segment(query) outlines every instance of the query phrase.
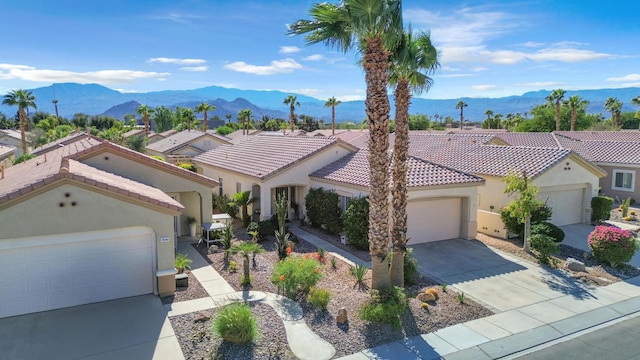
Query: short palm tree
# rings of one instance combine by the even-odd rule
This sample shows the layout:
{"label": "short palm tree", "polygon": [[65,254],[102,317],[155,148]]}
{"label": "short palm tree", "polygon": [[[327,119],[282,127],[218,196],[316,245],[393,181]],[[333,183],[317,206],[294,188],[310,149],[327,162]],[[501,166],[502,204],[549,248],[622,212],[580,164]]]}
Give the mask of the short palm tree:
{"label": "short palm tree", "polygon": [[243,285],[251,285],[250,271],[249,260],[249,256],[265,252],[265,251],[261,245],[255,242],[251,241],[246,241],[239,244],[236,244],[230,247],[228,251],[231,255],[240,254],[243,259],[243,274],[244,274],[242,282]]}
{"label": "short palm tree", "polygon": [[295,106],[300,107],[300,103],[297,101],[297,97],[293,95],[289,95],[289,96],[285,98],[283,103],[287,105],[289,105],[290,115],[290,128],[292,133],[294,131],[295,123],[296,123],[295,118]]}
{"label": "short palm tree", "polygon": [[22,151],[23,155],[28,155],[28,148],[26,138],[26,133],[27,123],[29,120],[26,112],[30,107],[37,109],[35,101],[35,97],[31,91],[22,89],[12,90],[4,96],[2,103],[3,105],[18,106],[18,113],[20,126]]}
{"label": "short palm tree", "polygon": [[400,43],[393,53],[389,79],[389,84],[396,87],[394,93],[396,110],[395,117],[395,135],[393,155],[393,182],[391,191],[393,209],[391,230],[392,256],[390,272],[391,286],[404,286],[404,255],[406,251],[407,237],[407,174],[408,168],[406,163],[408,154],[409,142],[409,109],[412,93],[418,94],[428,91],[433,81],[428,75],[439,68],[438,55],[428,33],[421,32],[414,35],[410,29],[403,35]]}
{"label": "short palm tree", "polygon": [[489,109],[484,113],[487,117],[487,129],[491,129],[491,124],[494,113],[492,110]]}
{"label": "short palm tree", "polygon": [[583,108],[588,105],[588,101],[581,98],[577,95],[573,95],[566,100],[565,103],[571,110],[571,116],[570,131],[575,131],[575,127],[577,118],[577,110]]}
{"label": "short palm tree", "polygon": [[212,111],[216,109],[217,108],[213,105],[203,102],[196,107],[195,110],[198,113],[203,113],[203,131],[207,132],[208,124],[208,117],[207,115],[208,111]]}
{"label": "short palm tree", "polygon": [[464,120],[463,113],[463,109],[469,105],[461,99],[456,105],[455,107],[456,109],[460,109],[460,129],[464,128],[463,127]]}
{"label": "short palm tree", "polygon": [[331,107],[332,111],[332,135],[335,135],[335,107],[342,103],[334,97],[331,97],[326,101],[324,106],[327,107]]}
{"label": "short palm tree", "polygon": [[136,113],[141,115],[142,118],[144,123],[145,137],[146,138],[148,138],[149,134],[149,123],[150,115],[154,113],[154,109],[149,107],[145,104],[140,106],[136,109]]}
{"label": "short palm tree", "polygon": [[403,32],[401,0],[343,0],[338,5],[325,2],[314,4],[310,10],[311,20],[298,20],[289,26],[289,35],[304,35],[308,44],[323,43],[347,53],[355,47],[362,55],[361,63],[365,73],[366,91],[365,109],[369,131],[368,154],[370,182],[369,189],[370,210],[369,215],[369,234],[370,252],[372,256],[372,288],[377,289],[390,288],[390,283],[386,258],[389,246],[389,205],[388,201],[389,167],[388,155],[389,143],[389,118],[390,106],[387,93],[388,75],[391,51],[395,49]]}
{"label": "short palm tree", "polygon": [[242,217],[243,223],[245,227],[249,224],[250,218],[248,212],[248,206],[252,204],[256,200],[257,199],[251,196],[251,190],[239,192],[232,196],[234,205],[242,208]]}
{"label": "short palm tree", "polygon": [[556,127],[556,131],[560,131],[561,119],[560,114],[561,116],[561,105],[563,101],[566,91],[562,89],[557,89],[552,91],[550,95],[546,97],[547,102],[551,105],[555,105],[555,113]]}

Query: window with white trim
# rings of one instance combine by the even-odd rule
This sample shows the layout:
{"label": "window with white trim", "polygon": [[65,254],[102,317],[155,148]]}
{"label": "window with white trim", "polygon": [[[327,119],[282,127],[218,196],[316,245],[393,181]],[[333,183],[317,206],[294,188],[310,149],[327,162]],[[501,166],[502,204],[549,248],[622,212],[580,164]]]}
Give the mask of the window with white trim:
{"label": "window with white trim", "polygon": [[615,190],[628,191],[633,192],[634,188],[635,172],[628,170],[613,170],[612,179],[612,189]]}
{"label": "window with white trim", "polygon": [[339,198],[340,208],[343,213],[347,210],[350,204],[352,198],[347,196],[339,195]]}

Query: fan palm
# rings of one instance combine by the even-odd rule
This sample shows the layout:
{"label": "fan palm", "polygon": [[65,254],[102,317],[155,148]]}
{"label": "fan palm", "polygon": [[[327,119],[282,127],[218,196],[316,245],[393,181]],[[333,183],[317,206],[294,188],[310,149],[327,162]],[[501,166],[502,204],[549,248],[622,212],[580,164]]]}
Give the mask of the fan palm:
{"label": "fan palm", "polygon": [[252,116],[252,112],[251,109],[243,109],[239,111],[238,116],[241,122],[242,132],[243,130],[243,135],[244,135],[246,131],[247,136],[249,133],[249,124]]}
{"label": "fan palm", "polygon": [[144,123],[145,137],[146,138],[148,138],[149,134],[149,119],[151,114],[153,114],[154,110],[154,109],[149,107],[145,104],[140,106],[136,109],[136,113],[141,115],[142,118]]}
{"label": "fan palm", "polygon": [[254,202],[256,198],[251,196],[251,191],[247,190],[247,191],[238,192],[232,196],[234,205],[242,208],[242,218],[244,226],[246,226],[249,224],[250,220],[248,212],[248,206]]}
{"label": "fan palm", "polygon": [[390,67],[389,78],[389,84],[396,87],[394,93],[396,110],[395,117],[395,135],[393,155],[393,168],[392,203],[393,207],[391,228],[392,258],[390,272],[391,286],[404,286],[404,257],[407,241],[407,167],[406,163],[409,145],[409,109],[412,93],[418,94],[428,91],[433,81],[428,75],[436,70],[439,66],[437,51],[431,42],[430,35],[424,32],[419,32],[414,36],[410,28],[403,36],[398,46],[392,55],[392,63]]}
{"label": "fan palm", "polygon": [[326,102],[324,106],[327,107],[331,107],[332,111],[332,135],[335,135],[335,107],[342,103],[334,97],[330,97]]}
{"label": "fan palm", "polygon": [[388,73],[391,51],[395,49],[403,29],[401,0],[343,0],[340,4],[315,3],[310,10],[311,20],[298,20],[289,26],[289,34],[298,35],[306,34],[305,40],[310,44],[322,43],[345,52],[355,48],[362,53],[362,65],[365,73],[366,91],[365,110],[368,120],[369,135],[368,156],[370,174],[369,197],[370,204],[369,221],[369,232],[370,252],[372,256],[372,288],[381,289],[390,287],[386,258],[389,245],[389,206],[388,202],[389,166],[388,156],[389,140],[389,116],[390,106],[387,93]]}
{"label": "fan palm", "polygon": [[562,89],[557,89],[552,91],[550,95],[545,98],[549,104],[555,105],[555,113],[556,127],[556,131],[560,131],[560,127],[561,121],[560,122],[561,109],[561,105],[563,101],[566,91]]}
{"label": "fan palm", "polygon": [[564,102],[571,110],[571,116],[570,131],[575,131],[575,127],[577,118],[577,113],[578,109],[583,108],[589,103],[588,101],[583,99],[576,95],[574,95]]}
{"label": "fan palm", "polygon": [[293,132],[296,121],[295,120],[295,106],[300,107],[300,103],[297,101],[297,97],[293,95],[289,95],[289,96],[285,98],[283,103],[287,105],[289,105],[290,115],[290,122],[291,132]]}
{"label": "fan palm", "polygon": [[604,109],[610,112],[611,112],[612,116],[611,118],[613,123],[617,126],[620,126],[619,120],[622,107],[623,103],[618,99],[614,97],[609,97],[605,102]]}
{"label": "fan palm", "polygon": [[209,104],[205,102],[203,102],[196,107],[195,110],[198,113],[203,113],[203,131],[207,132],[208,124],[208,119],[207,112],[215,110],[217,108],[213,105]]}
{"label": "fan palm", "polygon": [[460,109],[460,129],[464,128],[463,127],[464,120],[463,113],[463,109],[469,105],[461,99],[456,105],[455,107],[456,109]]}
{"label": "fan palm", "polygon": [[489,109],[484,113],[487,117],[487,121],[486,119],[487,125],[487,129],[491,129],[491,124],[494,113],[492,110]]}
{"label": "fan palm", "polygon": [[250,271],[249,260],[249,256],[265,252],[265,251],[261,245],[255,242],[251,241],[247,241],[232,246],[227,250],[231,255],[239,254],[243,257],[243,276],[242,285],[251,285]]}
{"label": "fan palm", "polygon": [[4,96],[2,103],[3,105],[18,106],[18,113],[21,135],[22,155],[28,155],[28,148],[26,138],[26,133],[27,123],[29,120],[27,114],[25,113],[30,107],[37,109],[35,101],[35,97],[31,91],[22,89],[12,90]]}

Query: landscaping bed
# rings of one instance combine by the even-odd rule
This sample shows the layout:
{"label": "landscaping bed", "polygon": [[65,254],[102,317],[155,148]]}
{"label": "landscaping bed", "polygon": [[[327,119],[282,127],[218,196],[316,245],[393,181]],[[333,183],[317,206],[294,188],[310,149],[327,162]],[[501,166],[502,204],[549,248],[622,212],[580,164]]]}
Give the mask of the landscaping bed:
{"label": "landscaping bed", "polygon": [[170,296],[162,297],[161,300],[163,304],[170,304],[176,302],[186,301],[195,299],[207,297],[208,295],[206,291],[191,272],[187,270],[189,287],[177,287],[175,294]]}
{"label": "landscaping bed", "polygon": [[[335,269],[330,262],[331,255],[327,255],[321,270],[323,276],[315,288],[329,290],[331,297],[325,312],[311,305],[303,296],[297,299],[304,312],[304,320],[312,330],[336,348],[336,357],[348,355],[365,349],[411,336],[428,333],[456,324],[491,315],[489,310],[467,299],[460,303],[457,293],[449,289],[444,293],[441,286],[424,277],[419,277],[414,285],[407,287],[410,297],[408,310],[402,319],[402,325],[398,330],[387,324],[374,324],[361,320],[357,314],[361,307],[369,301],[370,272],[366,275],[364,283],[359,285],[349,271],[349,265],[337,258]],[[258,302],[252,305],[259,325],[259,339],[254,345],[232,346],[210,333],[211,324],[216,314],[216,309],[208,310],[204,315],[212,318],[204,321],[201,314],[193,314],[171,317],[171,322],[186,358],[192,359],[209,358],[216,355],[222,358],[267,358],[277,350],[280,358],[287,359],[291,356],[285,341],[286,335],[280,319]],[[252,286],[248,287],[253,290],[277,293],[277,289],[269,279],[278,260],[274,238],[261,244],[268,252],[256,255],[256,265],[251,267]],[[239,255],[231,258],[238,262],[238,272],[228,272],[222,252],[210,253],[205,245],[198,245],[197,249],[227,281],[236,290],[247,289],[240,284],[242,269],[242,260]],[[415,299],[415,294],[427,287],[436,287],[440,298],[429,303],[428,309],[421,308],[422,302]],[[301,239],[294,249],[292,256],[300,256],[315,252],[317,248]],[[336,316],[342,307],[348,312],[348,324],[337,325]],[[278,326],[272,323],[277,320]]]}

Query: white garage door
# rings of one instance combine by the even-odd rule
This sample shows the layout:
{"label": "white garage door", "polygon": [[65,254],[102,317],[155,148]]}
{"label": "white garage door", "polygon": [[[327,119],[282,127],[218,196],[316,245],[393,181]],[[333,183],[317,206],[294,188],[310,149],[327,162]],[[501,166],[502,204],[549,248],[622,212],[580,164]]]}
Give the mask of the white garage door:
{"label": "white garage door", "polygon": [[153,293],[152,234],[151,229],[139,227],[106,231],[78,233],[32,238],[0,240],[0,318],[138,295]]}
{"label": "white garage door", "polygon": [[553,210],[551,221],[554,224],[559,226],[571,224],[581,223],[581,218],[583,207],[583,197],[584,189],[574,189],[558,191],[541,191],[538,196],[539,199],[546,202]]}
{"label": "white garage door", "polygon": [[408,231],[407,236],[409,239],[408,244],[412,245],[420,243],[449,239],[460,237],[462,198],[445,198],[443,199],[421,199],[408,202],[407,209],[408,222],[407,227]]}

